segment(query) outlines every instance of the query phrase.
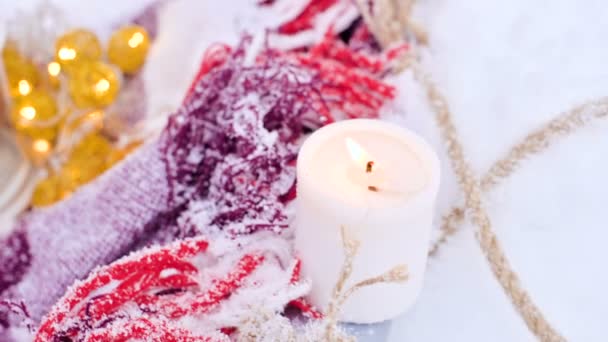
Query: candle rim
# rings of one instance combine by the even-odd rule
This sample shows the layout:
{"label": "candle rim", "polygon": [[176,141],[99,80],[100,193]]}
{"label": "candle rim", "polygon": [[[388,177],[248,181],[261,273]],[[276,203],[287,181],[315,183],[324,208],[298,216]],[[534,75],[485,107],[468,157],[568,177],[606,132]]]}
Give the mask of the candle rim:
{"label": "candle rim", "polygon": [[[348,119],[350,120],[339,121],[325,126],[312,133],[303,143],[299,152],[297,164],[298,186],[308,182],[313,188],[319,188],[310,177],[310,169],[307,167],[314,159],[316,153],[324,144],[338,133],[340,134],[361,131],[372,133],[376,132],[387,134],[391,137],[403,142],[404,144],[412,146],[415,154],[426,169],[428,169],[429,175],[426,184],[418,191],[408,196],[403,196],[403,200],[395,201],[395,204],[411,203],[414,206],[416,202],[425,201],[427,197],[434,198],[438,191],[440,179],[440,161],[435,151],[428,142],[416,133],[407,128],[397,124],[377,119]],[[330,197],[332,197],[324,191],[318,192]],[[373,192],[369,192],[372,196],[379,193]]]}

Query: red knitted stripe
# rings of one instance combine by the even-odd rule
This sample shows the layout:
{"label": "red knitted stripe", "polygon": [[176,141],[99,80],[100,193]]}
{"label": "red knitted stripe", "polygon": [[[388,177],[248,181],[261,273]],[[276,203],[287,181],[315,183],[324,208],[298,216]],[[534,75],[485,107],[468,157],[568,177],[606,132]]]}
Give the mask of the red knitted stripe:
{"label": "red knitted stripe", "polygon": [[338,0],[311,0],[298,16],[292,20],[284,24],[279,27],[278,31],[283,34],[293,34],[312,28],[315,18],[325,11],[338,2]]}

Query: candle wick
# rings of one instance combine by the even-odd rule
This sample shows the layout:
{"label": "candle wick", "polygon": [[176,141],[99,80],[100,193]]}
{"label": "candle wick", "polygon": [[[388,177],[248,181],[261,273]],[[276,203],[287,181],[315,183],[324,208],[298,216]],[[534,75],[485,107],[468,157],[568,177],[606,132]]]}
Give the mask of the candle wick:
{"label": "candle wick", "polygon": [[371,173],[373,171],[373,167],[374,163],[373,161],[368,161],[366,165],[366,173]]}
{"label": "candle wick", "polygon": [[[366,173],[370,174],[373,170],[374,162],[372,161],[368,161],[366,164]],[[378,192],[379,190],[376,186],[370,185],[368,186],[368,190],[374,192]]]}

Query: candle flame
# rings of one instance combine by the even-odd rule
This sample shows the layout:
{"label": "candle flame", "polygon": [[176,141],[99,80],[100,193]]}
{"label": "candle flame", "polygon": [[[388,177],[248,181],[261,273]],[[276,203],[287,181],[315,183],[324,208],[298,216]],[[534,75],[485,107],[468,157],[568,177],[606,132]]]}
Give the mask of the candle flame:
{"label": "candle flame", "polygon": [[347,149],[351,157],[354,162],[368,173],[372,172],[372,167],[374,163],[369,155],[361,145],[351,138],[347,137],[345,142],[346,142]]}
{"label": "candle flame", "polygon": [[[359,167],[364,171],[367,176],[369,182],[375,181],[377,177],[372,177],[371,178],[372,174],[377,175],[375,162],[368,153],[361,145],[351,138],[347,137],[345,141],[347,149],[349,153],[351,158],[356,164]],[[372,192],[379,192],[380,190],[378,186],[374,184],[368,184],[367,189]]]}

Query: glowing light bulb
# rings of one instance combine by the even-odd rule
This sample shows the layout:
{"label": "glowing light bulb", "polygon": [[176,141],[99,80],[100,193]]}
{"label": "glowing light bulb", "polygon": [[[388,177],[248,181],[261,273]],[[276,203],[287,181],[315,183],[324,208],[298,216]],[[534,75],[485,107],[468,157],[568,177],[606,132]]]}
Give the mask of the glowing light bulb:
{"label": "glowing light bulb", "polygon": [[128,44],[131,48],[135,48],[141,44],[144,40],[145,39],[144,35],[140,32],[135,32],[132,36],[128,41]]}
{"label": "glowing light bulb", "polygon": [[77,107],[82,108],[95,108],[104,107],[112,103],[118,94],[120,87],[119,76],[112,66],[99,61],[89,61],[83,63],[75,68],[68,80],[70,95]]}
{"label": "glowing light bulb", "polygon": [[18,91],[20,95],[26,95],[30,93],[32,89],[32,88],[30,84],[27,80],[20,80],[18,83]]}
{"label": "glowing light bulb", "polygon": [[19,113],[21,116],[22,117],[27,120],[33,120],[36,116],[36,110],[34,107],[30,106],[25,106],[20,109]]}
{"label": "glowing light bulb", "polygon": [[95,85],[95,91],[102,94],[109,90],[110,86],[110,82],[106,79],[100,79]]}
{"label": "glowing light bulb", "polygon": [[58,76],[61,70],[61,67],[59,63],[57,62],[50,62],[47,67],[47,68],[49,75],[54,76]]}
{"label": "glowing light bulb", "polygon": [[129,25],[118,30],[113,33],[108,44],[107,56],[110,62],[118,67],[124,72],[128,74],[134,74],[141,68],[145,61],[151,40],[145,28],[137,25]]}
{"label": "glowing light bulb", "polygon": [[32,146],[35,151],[41,153],[45,153],[49,151],[50,149],[50,143],[47,141],[43,139],[38,139],[34,141]]}
{"label": "glowing light bulb", "polygon": [[64,60],[62,61],[67,61],[75,59],[77,54],[75,49],[65,47],[61,47],[63,48],[60,48],[57,55],[58,55],[59,59]]}
{"label": "glowing light bulb", "polygon": [[99,40],[95,34],[89,30],[77,28],[69,31],[58,37],[55,43],[55,55],[56,60],[61,66],[61,71],[69,75],[82,63],[88,61],[95,61],[100,59],[103,53],[103,51]]}

